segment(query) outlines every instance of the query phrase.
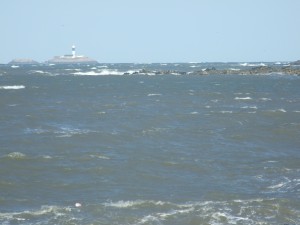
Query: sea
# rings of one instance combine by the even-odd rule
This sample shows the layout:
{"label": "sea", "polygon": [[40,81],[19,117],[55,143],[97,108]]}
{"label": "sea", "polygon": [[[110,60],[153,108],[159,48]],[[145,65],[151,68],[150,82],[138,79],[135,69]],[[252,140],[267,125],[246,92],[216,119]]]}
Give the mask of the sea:
{"label": "sea", "polygon": [[[279,74],[233,75],[192,75],[192,71],[213,67],[237,70],[270,64],[266,63],[173,63],[73,65],[34,65],[30,66],[0,65],[0,224],[7,225],[55,224],[64,225],[221,225],[225,224],[256,225],[300,225],[300,76]],[[170,71],[156,76],[158,71]],[[276,62],[271,64],[277,66],[284,63]],[[145,74],[136,71],[153,71]],[[184,75],[173,71],[185,71]]]}

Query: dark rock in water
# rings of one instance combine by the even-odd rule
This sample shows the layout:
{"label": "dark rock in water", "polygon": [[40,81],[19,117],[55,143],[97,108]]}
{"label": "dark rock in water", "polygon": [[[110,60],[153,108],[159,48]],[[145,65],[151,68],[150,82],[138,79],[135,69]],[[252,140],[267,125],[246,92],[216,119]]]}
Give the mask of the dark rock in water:
{"label": "dark rock in water", "polygon": [[291,65],[300,65],[300,60],[298,60],[296,61],[291,63]]}

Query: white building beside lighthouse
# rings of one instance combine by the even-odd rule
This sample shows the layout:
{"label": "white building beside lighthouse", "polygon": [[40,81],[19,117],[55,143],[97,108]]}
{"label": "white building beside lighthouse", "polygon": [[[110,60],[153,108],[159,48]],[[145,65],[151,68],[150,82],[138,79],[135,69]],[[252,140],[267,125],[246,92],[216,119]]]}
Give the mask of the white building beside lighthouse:
{"label": "white building beside lighthouse", "polygon": [[55,56],[54,58],[47,61],[46,62],[46,63],[53,64],[97,64],[99,63],[95,60],[88,57],[86,57],[82,55],[76,55],[76,49],[75,45],[72,45],[72,48],[71,55],[67,54],[68,55],[59,56]]}

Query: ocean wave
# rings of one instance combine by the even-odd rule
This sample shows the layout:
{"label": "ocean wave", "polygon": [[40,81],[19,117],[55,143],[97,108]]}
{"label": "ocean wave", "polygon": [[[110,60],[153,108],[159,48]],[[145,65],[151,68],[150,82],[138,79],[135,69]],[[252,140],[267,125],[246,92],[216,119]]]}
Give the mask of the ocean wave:
{"label": "ocean wave", "polygon": [[26,87],[23,85],[14,85],[10,86],[0,86],[0,89],[10,90],[10,89],[14,90],[19,89],[23,89]]}
{"label": "ocean wave", "polygon": [[235,97],[235,100],[252,100],[252,98],[250,97]]}
{"label": "ocean wave", "polygon": [[39,134],[37,135],[44,134],[53,134],[57,136],[55,137],[71,137],[75,135],[87,134],[89,133],[96,132],[88,129],[83,129],[66,126],[51,126],[47,128],[26,128],[24,132],[26,133],[24,134]]}
{"label": "ocean wave", "polygon": [[280,109],[268,110],[266,111],[276,113],[278,112],[281,113],[286,113],[287,111],[285,109],[281,108]]}
{"label": "ocean wave", "polygon": [[246,66],[251,67],[266,66],[268,66],[266,64],[262,63],[241,63],[238,65],[246,67],[248,67]]}
{"label": "ocean wave", "polygon": [[1,213],[0,211],[0,222],[2,222],[2,224],[12,224],[10,223],[17,224],[24,223],[28,224],[32,224],[33,221],[37,222],[37,220],[43,221],[40,223],[43,224],[52,224],[56,222],[54,221],[67,221],[73,218],[76,220],[72,214],[69,212],[73,212],[71,207],[46,206],[42,206],[40,209],[34,210],[29,210],[18,212],[11,212]]}
{"label": "ocean wave", "polygon": [[163,94],[155,93],[151,93],[147,95],[148,97],[155,96],[161,96]]}
{"label": "ocean wave", "polygon": [[90,158],[95,158],[99,159],[110,160],[110,158],[109,157],[98,154],[92,154],[88,156],[92,157]]}
{"label": "ocean wave", "polygon": [[265,101],[271,101],[273,99],[267,98],[260,98],[260,100]]}
{"label": "ocean wave", "polygon": [[287,204],[286,199],[261,199],[259,198],[246,200],[242,199],[223,201],[200,201],[181,203],[176,203],[164,201],[145,200],[141,200],[106,202],[98,204],[92,204],[74,201],[70,206],[44,206],[35,210],[27,210],[20,212],[10,212],[0,213],[0,221],[3,224],[18,224],[22,223],[29,224],[98,224],[131,224],[135,225],[152,224],[192,224],[206,224],[245,224],[249,225],[264,224],[278,224],[278,218],[273,215],[278,215],[278,208],[281,208],[280,218],[280,222],[285,223],[293,221],[298,221],[300,210],[295,208],[295,204]]}
{"label": "ocean wave", "polygon": [[27,72],[30,74],[49,74],[49,72],[47,72],[40,70],[34,70]]}
{"label": "ocean wave", "polygon": [[232,112],[234,111],[220,111],[220,113],[225,114],[229,113],[230,114],[234,113]]}
{"label": "ocean wave", "polygon": [[240,107],[243,109],[258,109],[257,106],[242,106],[244,107]]}
{"label": "ocean wave", "polygon": [[102,69],[104,70],[96,71],[92,70],[92,71],[81,72],[77,72],[73,73],[73,75],[90,76],[108,75],[123,75],[124,73],[125,72],[120,72],[116,70]]}
{"label": "ocean wave", "polygon": [[26,154],[19,152],[12,152],[4,156],[5,158],[16,159],[16,160],[25,159],[27,157]]}
{"label": "ocean wave", "polygon": [[279,193],[294,192],[298,192],[300,187],[300,179],[291,179],[287,177],[282,177],[279,181],[275,181],[274,184],[271,185],[266,188],[270,190],[265,192],[269,193]]}
{"label": "ocean wave", "polygon": [[6,154],[0,157],[2,159],[20,160],[29,159],[44,159],[48,160],[53,158],[52,156],[46,155],[30,156],[27,155],[21,152],[13,152]]}
{"label": "ocean wave", "polygon": [[[104,206],[108,208],[114,208],[121,213],[121,212],[130,210],[131,215],[135,215],[136,221],[132,224],[178,224],[178,220],[183,224],[188,224],[191,219],[193,220],[195,224],[248,224],[252,225],[261,224],[271,224],[276,223],[277,219],[273,215],[277,214],[278,207],[284,207],[287,213],[281,216],[281,221],[292,221],[297,219],[298,217],[299,210],[293,208],[286,205],[284,200],[272,199],[253,199],[247,200],[239,199],[228,201],[206,201],[198,202],[176,203],[149,200],[121,201],[104,203]],[[141,208],[145,215],[141,214],[140,218],[136,216]],[[265,210],[259,210],[261,205]]]}

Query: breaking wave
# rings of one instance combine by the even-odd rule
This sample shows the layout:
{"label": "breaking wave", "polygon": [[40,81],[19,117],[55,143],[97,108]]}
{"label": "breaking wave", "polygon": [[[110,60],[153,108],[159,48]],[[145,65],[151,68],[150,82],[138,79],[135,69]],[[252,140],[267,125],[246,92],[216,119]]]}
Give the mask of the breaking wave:
{"label": "breaking wave", "polygon": [[19,89],[23,89],[26,87],[23,85],[13,85],[11,86],[0,86],[0,89],[4,89],[7,90],[11,89],[14,90]]}
{"label": "breaking wave", "polygon": [[66,126],[52,126],[48,128],[26,128],[25,130],[25,134],[53,134],[57,137],[71,137],[75,135],[87,134],[89,133],[96,132],[88,129],[83,129]]}
{"label": "breaking wave", "polygon": [[249,97],[235,97],[235,100],[251,100],[253,98]]}

